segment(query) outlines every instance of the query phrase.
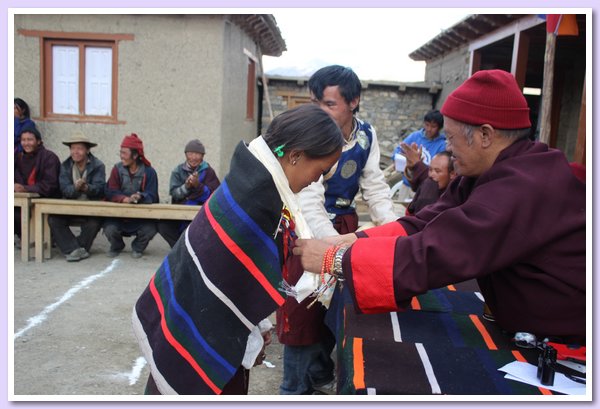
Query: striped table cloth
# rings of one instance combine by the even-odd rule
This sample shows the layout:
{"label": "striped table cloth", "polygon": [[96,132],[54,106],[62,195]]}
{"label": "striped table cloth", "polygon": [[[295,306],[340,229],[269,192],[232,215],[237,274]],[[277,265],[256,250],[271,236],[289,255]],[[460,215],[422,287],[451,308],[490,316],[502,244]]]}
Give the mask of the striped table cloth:
{"label": "striped table cloth", "polygon": [[435,290],[414,298],[409,311],[380,314],[355,314],[348,290],[337,291],[327,316],[327,322],[337,338],[338,392],[344,394],[426,395],[431,394],[482,395],[495,394],[503,395],[520,394],[553,394],[549,390],[506,379],[498,368],[516,360],[537,363],[538,350],[517,348],[511,340],[511,335],[505,333],[494,323],[482,318],[483,302],[475,281]]}

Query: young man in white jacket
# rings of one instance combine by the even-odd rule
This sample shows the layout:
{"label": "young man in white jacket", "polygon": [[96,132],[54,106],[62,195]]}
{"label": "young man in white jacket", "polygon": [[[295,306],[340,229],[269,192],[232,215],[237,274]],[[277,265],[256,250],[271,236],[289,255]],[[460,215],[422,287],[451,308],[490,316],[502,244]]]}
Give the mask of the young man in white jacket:
{"label": "young man in white jacket", "polygon": [[[310,78],[308,84],[312,101],[331,115],[342,131],[345,141],[340,159],[319,181],[308,186],[298,194],[301,210],[315,238],[320,238],[353,232],[358,228],[358,217],[355,207],[354,198],[359,191],[368,205],[371,221],[377,225],[396,220],[388,186],[379,167],[380,153],[375,130],[371,125],[354,116],[359,109],[361,86],[359,78],[350,68],[335,65],[321,68]],[[288,297],[284,305],[277,312],[277,331],[279,340],[284,346],[284,378],[280,388],[280,394],[331,393],[334,389],[334,366],[330,356],[335,344],[335,339],[324,323],[325,309],[320,303],[309,304],[315,299],[309,298],[298,304],[293,297]],[[287,269],[288,277],[284,277],[289,284],[294,285],[304,271],[298,263],[290,262]]]}

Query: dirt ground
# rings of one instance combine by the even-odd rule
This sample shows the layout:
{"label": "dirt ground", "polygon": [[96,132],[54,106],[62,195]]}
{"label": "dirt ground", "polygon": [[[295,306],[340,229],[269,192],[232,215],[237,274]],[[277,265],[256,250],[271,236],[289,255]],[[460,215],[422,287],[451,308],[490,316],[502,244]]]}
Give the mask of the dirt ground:
{"label": "dirt ground", "polygon": [[[169,249],[165,241],[158,235],[152,240],[142,259],[132,259],[129,241],[124,252],[116,259],[107,258],[108,242],[100,233],[93,246],[90,259],[68,264],[57,248],[53,248],[53,258],[40,264],[32,260],[27,263],[20,262],[20,250],[14,250],[14,397],[20,400],[29,395],[141,395],[149,372],[132,333],[130,319],[134,303]],[[275,367],[264,364],[252,369],[250,379],[250,395],[277,395],[282,375],[282,348],[274,335],[274,343],[267,348],[267,362]]]}

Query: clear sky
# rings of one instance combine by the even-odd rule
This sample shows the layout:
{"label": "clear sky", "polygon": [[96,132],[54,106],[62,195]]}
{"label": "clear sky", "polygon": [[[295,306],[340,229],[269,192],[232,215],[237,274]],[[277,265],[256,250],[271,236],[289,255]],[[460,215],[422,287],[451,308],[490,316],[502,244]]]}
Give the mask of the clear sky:
{"label": "clear sky", "polygon": [[263,56],[265,72],[282,75],[309,75],[317,69],[325,65],[338,64],[351,67],[362,80],[385,80],[405,82],[424,81],[425,63],[413,61],[408,55],[446,29],[464,18],[473,11],[469,9],[399,9],[354,8],[350,9],[277,9],[272,12],[286,42],[287,50],[281,57]]}

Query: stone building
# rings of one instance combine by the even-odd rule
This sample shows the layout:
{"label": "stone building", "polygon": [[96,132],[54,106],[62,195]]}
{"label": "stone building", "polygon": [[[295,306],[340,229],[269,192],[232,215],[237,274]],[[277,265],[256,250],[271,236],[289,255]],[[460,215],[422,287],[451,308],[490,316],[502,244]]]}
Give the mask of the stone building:
{"label": "stone building", "polygon": [[234,148],[241,139],[251,140],[259,130],[261,94],[258,81],[262,76],[261,55],[279,56],[285,49],[285,43],[272,15],[264,14],[241,15],[115,14],[15,14],[14,19],[14,96],[24,99],[30,105],[32,117],[42,132],[46,146],[57,153],[62,160],[68,156],[68,150],[61,142],[77,129],[99,144],[93,151],[107,165],[107,172],[119,159],[119,145],[124,135],[134,132],[144,141],[146,155],[158,172],[161,202],[167,202],[170,173],[175,166],[184,160],[184,146],[189,139],[198,138],[206,145],[206,158],[221,179],[226,174]]}
{"label": "stone building", "polygon": [[[357,115],[362,119],[372,124],[376,130],[380,147],[382,152],[382,164],[389,164],[388,159],[395,145],[412,131],[422,127],[423,115],[434,106],[441,87],[436,83],[421,82],[417,83],[408,83],[381,81],[362,81],[360,109]],[[274,116],[297,105],[310,102],[310,97],[307,85],[308,77],[289,77],[267,76],[269,99]],[[263,98],[262,117],[262,133],[267,129],[270,120],[267,98]]]}
{"label": "stone building", "polygon": [[[442,87],[440,96],[435,105],[439,110],[447,95],[478,70],[489,69],[502,69],[512,73],[523,91],[531,110],[531,120],[538,136],[540,129],[541,106],[546,44],[546,21],[537,15],[473,14],[443,32],[410,54],[413,60],[426,62],[425,81],[440,83]],[[577,35],[557,36],[553,76],[549,146],[561,149],[570,161],[585,163],[585,90],[586,66],[586,15],[576,15]]]}

